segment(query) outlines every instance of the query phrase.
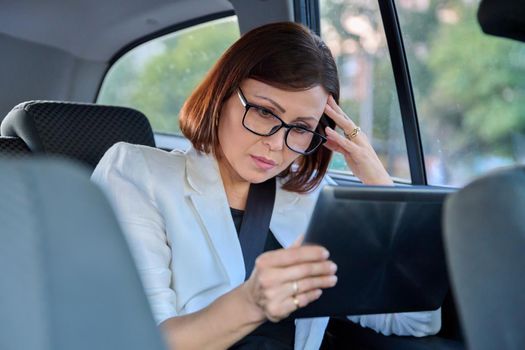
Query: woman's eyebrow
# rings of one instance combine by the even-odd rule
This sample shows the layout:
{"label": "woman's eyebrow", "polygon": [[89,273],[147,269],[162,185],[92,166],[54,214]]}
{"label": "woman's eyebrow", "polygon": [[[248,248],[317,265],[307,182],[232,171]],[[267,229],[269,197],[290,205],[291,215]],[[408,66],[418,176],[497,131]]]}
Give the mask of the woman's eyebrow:
{"label": "woman's eyebrow", "polygon": [[298,117],[294,119],[294,123],[296,121],[310,121],[315,123],[319,122],[319,119],[316,118],[311,116],[305,116],[303,117]]}
{"label": "woman's eyebrow", "polygon": [[256,95],[254,96],[268,101],[274,105],[281,113],[286,113],[286,111],[283,107],[273,100],[271,98],[259,95]]}
{"label": "woman's eyebrow", "polygon": [[[256,94],[255,97],[263,99],[268,101],[274,105],[281,113],[286,113],[286,110],[280,105],[275,101],[268,97],[259,95]],[[311,121],[315,123],[319,122],[319,119],[312,116],[305,116],[303,117],[298,117],[293,120],[296,121]]]}

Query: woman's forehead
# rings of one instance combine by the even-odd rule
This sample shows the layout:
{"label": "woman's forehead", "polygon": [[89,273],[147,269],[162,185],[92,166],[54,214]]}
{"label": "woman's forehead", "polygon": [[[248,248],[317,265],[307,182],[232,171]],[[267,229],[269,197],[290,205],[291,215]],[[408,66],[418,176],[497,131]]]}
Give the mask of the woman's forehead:
{"label": "woman's forehead", "polygon": [[318,85],[305,90],[287,90],[253,79],[245,79],[240,86],[246,98],[252,103],[257,103],[266,102],[273,106],[279,113],[301,117],[314,117],[318,120],[322,115],[328,98],[328,94],[322,86]]}

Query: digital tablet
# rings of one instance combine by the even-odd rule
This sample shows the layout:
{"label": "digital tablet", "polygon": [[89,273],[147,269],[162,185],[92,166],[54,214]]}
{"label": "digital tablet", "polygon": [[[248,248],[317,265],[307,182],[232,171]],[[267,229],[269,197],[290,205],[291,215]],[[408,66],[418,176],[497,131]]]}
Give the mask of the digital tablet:
{"label": "digital tablet", "polygon": [[330,257],[338,266],[338,281],[335,287],[323,290],[322,296],[307,306],[296,311],[294,317],[337,316],[433,310],[441,306],[448,289],[448,283],[442,239],[441,218],[443,200],[453,189],[371,186],[348,187],[336,186],[325,186],[321,191],[308,227],[303,244],[319,244],[330,250]]}

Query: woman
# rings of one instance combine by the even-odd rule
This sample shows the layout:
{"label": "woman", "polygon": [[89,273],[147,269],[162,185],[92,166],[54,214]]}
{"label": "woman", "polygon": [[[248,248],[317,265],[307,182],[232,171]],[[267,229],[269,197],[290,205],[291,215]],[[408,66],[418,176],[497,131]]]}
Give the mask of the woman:
{"label": "woman", "polygon": [[[93,174],[93,179],[105,189],[115,206],[127,237],[155,316],[172,348],[181,349],[236,348],[315,349],[320,346],[328,318],[293,320],[287,315],[320,297],[323,288],[334,287],[336,267],[322,246],[300,246],[300,235],[305,231],[321,182],[329,181],[325,176],[332,151],[341,152],[352,171],[363,183],[388,185],[392,182],[366,137],[338,106],[339,88],[336,66],[329,50],[317,36],[296,23],[278,23],[260,27],[244,35],[224,54],[186,102],[181,112],[181,130],[194,146],[186,151],[164,152],[156,149],[121,143],[114,146],[107,152]],[[274,208],[266,235],[263,254],[246,258],[238,238],[250,188],[277,178]],[[422,313],[358,316],[351,319],[385,334],[415,335],[420,336],[437,332],[440,326],[439,311]],[[253,271],[246,271],[244,260],[255,260]],[[345,132],[343,137],[333,130],[336,124]]]}

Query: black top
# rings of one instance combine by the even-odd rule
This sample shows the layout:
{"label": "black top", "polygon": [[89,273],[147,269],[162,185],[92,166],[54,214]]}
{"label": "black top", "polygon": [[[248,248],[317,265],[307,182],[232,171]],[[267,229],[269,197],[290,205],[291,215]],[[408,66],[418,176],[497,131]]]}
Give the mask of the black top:
{"label": "black top", "polygon": [[[242,350],[248,349],[261,350],[271,349],[274,350],[288,350],[294,348],[295,332],[295,324],[294,319],[288,317],[277,323],[267,321],[261,325],[252,332],[231,347],[229,349]],[[264,251],[279,249],[283,248],[269,229],[265,244]],[[230,208],[237,233],[239,233],[245,211]],[[255,260],[256,257],[249,257]]]}

